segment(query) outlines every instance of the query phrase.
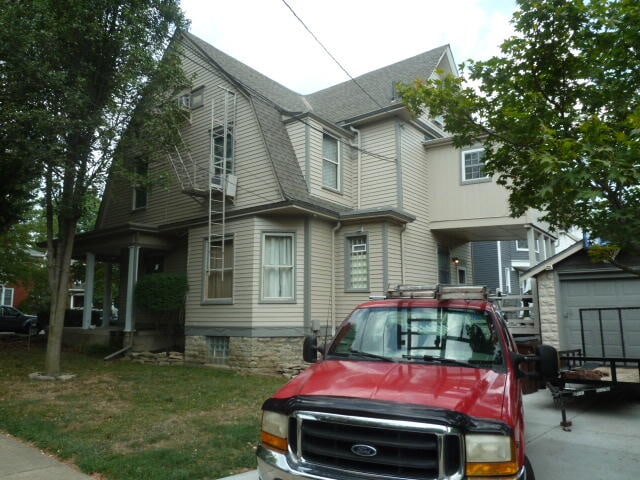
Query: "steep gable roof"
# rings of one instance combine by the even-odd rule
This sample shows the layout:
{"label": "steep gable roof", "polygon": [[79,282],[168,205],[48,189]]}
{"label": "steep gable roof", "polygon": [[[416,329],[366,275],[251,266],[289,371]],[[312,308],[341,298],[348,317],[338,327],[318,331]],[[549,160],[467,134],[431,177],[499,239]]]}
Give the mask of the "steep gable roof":
{"label": "steep gable roof", "polygon": [[355,82],[350,80],[309,95],[307,99],[316,114],[334,122],[341,122],[395,105],[399,106],[402,102],[395,96],[395,87],[397,83],[409,83],[418,78],[429,78],[435,70],[449,47],[445,45],[393,64],[375,70],[355,78]]}
{"label": "steep gable roof", "polygon": [[286,87],[210,45],[193,34],[185,32],[184,36],[189,40],[216,65],[235,81],[243,86],[255,95],[259,95],[272,102],[285,112],[294,113],[308,112],[332,122],[340,122],[369,113],[379,111],[391,106],[398,106],[402,103],[394,94],[395,85],[399,82],[408,83],[418,78],[429,78],[435,70],[443,57],[449,52],[449,46],[445,45],[364,74],[355,78],[305,96]]}

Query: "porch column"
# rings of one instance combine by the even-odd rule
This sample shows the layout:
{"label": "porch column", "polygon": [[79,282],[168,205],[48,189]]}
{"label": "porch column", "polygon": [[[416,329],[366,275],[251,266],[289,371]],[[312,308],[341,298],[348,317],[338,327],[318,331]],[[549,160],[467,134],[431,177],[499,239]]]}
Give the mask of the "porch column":
{"label": "porch column", "polygon": [[554,241],[552,241],[551,237],[547,236],[545,239],[547,258],[551,257],[551,256],[555,255],[555,246]]}
{"label": "porch column", "polygon": [[133,301],[134,289],[138,278],[139,246],[131,245],[129,248],[128,271],[126,293],[125,324],[124,332],[131,332],[135,331],[134,305]]}
{"label": "porch column", "polygon": [[95,253],[86,253],[85,279],[84,298],[83,314],[82,329],[89,329],[91,326],[91,317],[93,305],[94,282],[95,264]]}
{"label": "porch column", "polygon": [[111,288],[112,278],[112,263],[106,263],[105,275],[104,298],[103,304],[102,327],[105,328],[109,326],[111,318],[112,306],[112,292]]}
{"label": "porch column", "polygon": [[536,234],[534,228],[530,227],[527,231],[527,241],[529,253],[529,267],[531,268],[537,264],[536,251]]}

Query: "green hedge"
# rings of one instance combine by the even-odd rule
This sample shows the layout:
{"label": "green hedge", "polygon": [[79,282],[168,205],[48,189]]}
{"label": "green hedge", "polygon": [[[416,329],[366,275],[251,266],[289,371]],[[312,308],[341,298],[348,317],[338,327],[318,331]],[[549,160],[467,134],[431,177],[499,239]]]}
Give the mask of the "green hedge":
{"label": "green hedge", "polygon": [[152,311],[176,311],[183,307],[188,288],[187,277],[183,274],[177,274],[157,273],[144,276],[138,282],[135,289],[135,296],[136,304],[142,308]]}

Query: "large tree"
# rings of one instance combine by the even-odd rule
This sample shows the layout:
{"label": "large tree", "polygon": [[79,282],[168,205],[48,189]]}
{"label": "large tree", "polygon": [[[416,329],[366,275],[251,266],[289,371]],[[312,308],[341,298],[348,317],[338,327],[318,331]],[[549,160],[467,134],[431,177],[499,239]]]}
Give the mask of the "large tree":
{"label": "large tree", "polygon": [[640,274],[638,270],[618,263],[615,257],[620,248],[640,253],[640,46],[640,3],[636,0],[518,0],[518,9],[512,20],[516,34],[502,43],[500,55],[461,66],[462,76],[417,81],[403,90],[404,100],[417,115],[427,109],[434,115],[442,114],[456,145],[461,146],[478,141],[484,143],[487,174],[497,174],[499,183],[508,188],[511,212],[516,217],[532,207],[546,212],[543,219],[559,230],[577,226],[591,236],[609,242],[609,247],[597,250],[601,257],[632,273]]}
{"label": "large tree", "polygon": [[[21,104],[11,107],[16,120],[5,151],[34,152],[21,158],[21,162],[32,163],[40,175],[47,218],[47,249],[50,286],[52,297],[45,372],[54,376],[60,373],[60,350],[69,276],[69,268],[77,225],[87,204],[86,193],[102,183],[126,128],[127,138],[154,139],[151,146],[161,150],[180,118],[180,110],[171,95],[186,85],[177,50],[168,47],[175,32],[186,24],[177,0],[148,0],[126,1],[104,0],[0,0],[0,26],[11,26],[9,35],[2,31],[0,41],[3,45],[0,75],[3,87],[11,91],[22,91]],[[29,150],[23,146],[25,138],[29,140]]]}

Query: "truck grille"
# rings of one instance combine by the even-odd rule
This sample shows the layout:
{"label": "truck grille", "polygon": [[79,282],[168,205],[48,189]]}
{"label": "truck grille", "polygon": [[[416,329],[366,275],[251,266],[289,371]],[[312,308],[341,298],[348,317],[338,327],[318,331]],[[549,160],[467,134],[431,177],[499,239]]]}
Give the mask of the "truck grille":
{"label": "truck grille", "polygon": [[411,479],[434,479],[451,476],[461,471],[461,441],[459,435],[447,427],[414,422],[388,420],[311,412],[297,412],[292,418],[289,436],[292,452],[302,464],[368,475],[396,477]]}

